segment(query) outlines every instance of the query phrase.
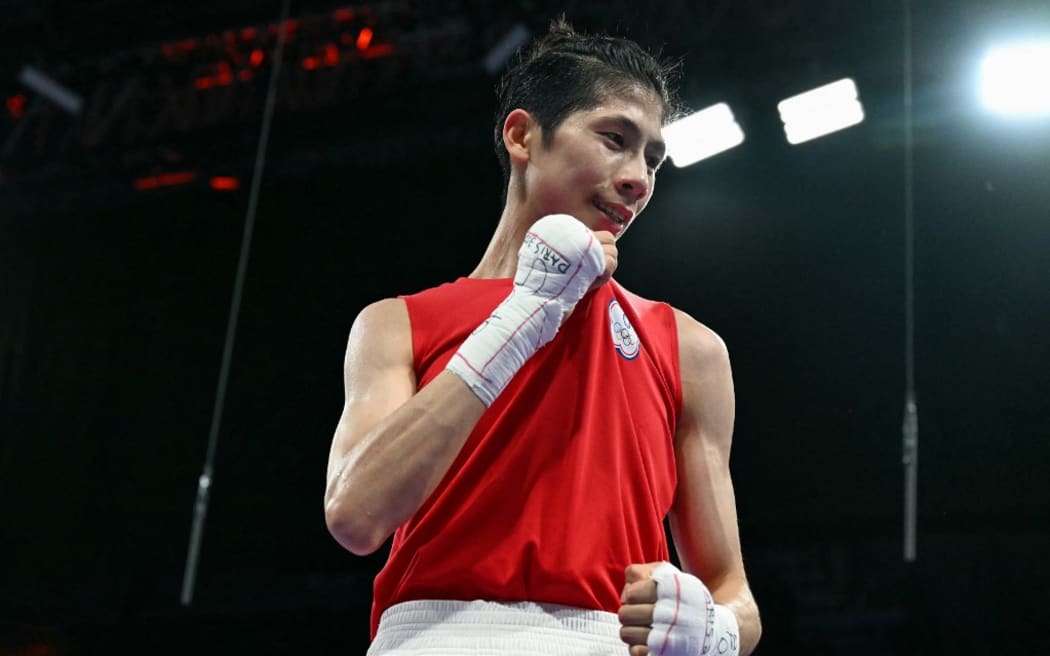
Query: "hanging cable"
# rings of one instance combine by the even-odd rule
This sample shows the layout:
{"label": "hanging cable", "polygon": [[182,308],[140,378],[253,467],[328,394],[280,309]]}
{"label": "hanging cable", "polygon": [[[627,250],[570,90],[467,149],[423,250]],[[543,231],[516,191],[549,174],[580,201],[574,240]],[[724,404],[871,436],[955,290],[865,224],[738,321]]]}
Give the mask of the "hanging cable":
{"label": "hanging cable", "polygon": [[904,561],[915,562],[916,554],[918,440],[918,423],[914,369],[914,189],[912,99],[913,70],[912,53],[912,20],[910,0],[903,0],[904,28],[903,40],[904,134],[905,141],[904,184],[905,254],[905,399],[902,426],[902,461],[904,468]]}
{"label": "hanging cable", "polygon": [[249,258],[268,141],[275,104],[277,85],[286,37],[286,26],[290,8],[290,0],[282,0],[282,4],[272,62],[253,174],[227,328],[206,455],[199,480],[193,512],[193,521],[188,546],[181,597],[182,606],[187,606],[192,603],[204,526],[214,471],[214,460],[225,401],[247,266]]}

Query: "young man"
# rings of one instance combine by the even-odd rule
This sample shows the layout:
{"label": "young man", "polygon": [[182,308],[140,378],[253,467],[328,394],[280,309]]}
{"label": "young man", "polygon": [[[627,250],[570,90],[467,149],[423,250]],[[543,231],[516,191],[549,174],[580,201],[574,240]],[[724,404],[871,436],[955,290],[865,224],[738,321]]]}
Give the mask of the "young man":
{"label": "young man", "polygon": [[[345,364],[346,400],[330,452],[325,500],[326,521],[333,536],[354,554],[369,554],[395,535],[388,562],[375,581],[370,654],[619,654],[668,654],[672,656],[751,653],[760,636],[759,616],[742,565],[729,460],[735,401],[727,350],[717,335],[682,312],[631,294],[611,278],[617,266],[616,241],[647,206],[664,153],[660,130],[674,111],[665,68],[630,40],[576,34],[561,20],[508,71],[500,85],[496,147],[507,181],[505,209],[485,254],[469,277],[405,297],[382,300],[363,309],[351,329]],[[668,516],[683,572],[670,565],[662,520]]]}

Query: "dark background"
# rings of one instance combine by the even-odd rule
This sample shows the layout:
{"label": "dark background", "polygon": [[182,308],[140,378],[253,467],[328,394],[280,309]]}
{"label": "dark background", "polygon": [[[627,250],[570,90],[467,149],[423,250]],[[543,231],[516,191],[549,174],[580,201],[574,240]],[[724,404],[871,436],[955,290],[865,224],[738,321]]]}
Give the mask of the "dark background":
{"label": "dark background", "polygon": [[[205,453],[257,145],[279,3],[219,0],[204,4],[0,1],[0,200],[0,653],[198,652],[213,648],[259,653],[364,653],[372,582],[386,552],[360,559],[341,549],[325,530],[321,505],[328,448],[342,402],[341,364],[350,323],[364,304],[466,275],[476,264],[500,213],[500,176],[490,145],[494,80],[478,62],[515,22],[537,33],[561,10],[581,29],[623,33],[684,62],[683,98],[694,108],[727,101],[748,137],[742,146],[685,169],[664,168],[651,206],[623,241],[617,278],[636,293],[670,301],[722,334],[733,358],[738,410],[732,463],[746,563],[766,629],[758,653],[870,654],[1047,653],[1050,534],[1047,393],[1050,389],[1050,119],[1011,120],[988,114],[977,103],[977,69],[986,47],[1021,34],[1050,36],[1050,10],[1041,2],[914,2],[915,351],[920,443],[917,562],[904,563],[901,446],[905,338],[903,6],[900,2],[665,2],[411,2],[364,5],[296,1],[260,194],[194,601],[188,609],[178,605],[194,498]],[[798,147],[785,143],[775,104],[785,97],[846,76],[855,78],[867,116],[863,124]],[[71,117],[16,80],[25,64],[41,69],[85,99],[81,115]],[[198,90],[193,80],[220,77],[219,60],[254,77]],[[137,189],[175,171],[193,174],[186,184]],[[207,182],[214,175],[237,176],[240,189],[215,192]],[[354,43],[364,25],[376,34],[364,57]],[[335,65],[303,66],[335,43]],[[267,52],[258,68],[245,59],[254,47]]]}

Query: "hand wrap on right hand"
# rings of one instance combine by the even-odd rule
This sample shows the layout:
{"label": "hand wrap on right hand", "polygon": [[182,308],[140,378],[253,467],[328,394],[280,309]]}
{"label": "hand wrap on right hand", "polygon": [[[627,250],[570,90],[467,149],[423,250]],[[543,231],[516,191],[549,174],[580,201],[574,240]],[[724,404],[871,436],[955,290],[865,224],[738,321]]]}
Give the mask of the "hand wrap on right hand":
{"label": "hand wrap on right hand", "polygon": [[540,348],[552,340],[564,319],[605,269],[604,251],[593,232],[573,217],[563,214],[545,216],[535,223],[527,234],[519,251],[516,275],[511,293],[465,341],[446,367],[461,378],[486,405],[490,406],[525,362]]}

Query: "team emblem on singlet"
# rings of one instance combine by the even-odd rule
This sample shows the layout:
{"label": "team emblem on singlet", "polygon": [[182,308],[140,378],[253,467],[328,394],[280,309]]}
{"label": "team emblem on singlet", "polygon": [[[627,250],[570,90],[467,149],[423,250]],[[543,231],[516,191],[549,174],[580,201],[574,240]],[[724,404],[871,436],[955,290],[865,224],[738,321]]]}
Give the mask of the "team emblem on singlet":
{"label": "team emblem on singlet", "polygon": [[613,299],[608,306],[611,334],[615,350],[625,359],[632,360],[637,357],[641,345],[639,336],[629,321],[617,300]]}

